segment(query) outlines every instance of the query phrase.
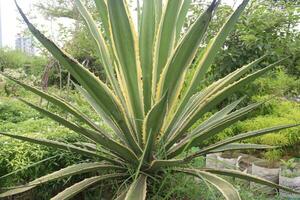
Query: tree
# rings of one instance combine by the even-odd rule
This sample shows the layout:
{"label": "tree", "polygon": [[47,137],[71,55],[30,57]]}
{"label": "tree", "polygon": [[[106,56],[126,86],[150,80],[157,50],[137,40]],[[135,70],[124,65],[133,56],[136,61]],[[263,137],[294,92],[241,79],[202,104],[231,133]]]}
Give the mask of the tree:
{"label": "tree", "polygon": [[[287,70],[291,75],[300,76],[300,39],[299,26],[300,12],[299,1],[286,1],[280,0],[276,1],[272,0],[253,0],[245,12],[241,17],[240,21],[236,24],[236,28],[227,39],[215,63],[211,69],[211,75],[216,74],[217,76],[209,76],[209,79],[217,79],[234,70],[240,66],[267,53],[273,56],[266,60],[266,63],[270,63],[279,58],[291,56],[286,65]],[[224,5],[220,5],[215,18],[210,27],[211,31],[207,36],[207,43],[223,23],[224,17],[228,15],[232,10],[231,6]],[[193,7],[192,12],[195,13],[199,12],[203,9],[203,5],[199,7],[199,5]],[[188,20],[193,21],[193,14]]]}
{"label": "tree", "polygon": [[[97,48],[94,42],[89,39],[90,34],[87,28],[83,19],[71,0],[63,1],[65,0],[55,0],[53,1],[42,1],[36,4],[35,6],[44,17],[54,22],[67,20],[72,22],[73,26],[61,24],[57,31],[58,31],[59,38],[57,38],[62,45],[64,50],[66,51],[92,71],[103,80],[107,80],[103,73],[103,69],[102,64],[99,59]],[[91,13],[96,20],[100,23],[99,17],[93,2],[94,1],[86,0],[85,3],[88,8],[92,11]],[[57,71],[53,72],[55,73],[50,73],[55,76],[49,79],[53,82],[57,82],[57,76],[54,75]],[[66,71],[63,70],[61,76],[65,79],[67,78]],[[63,83],[67,83],[67,80],[63,80],[62,79]]]}

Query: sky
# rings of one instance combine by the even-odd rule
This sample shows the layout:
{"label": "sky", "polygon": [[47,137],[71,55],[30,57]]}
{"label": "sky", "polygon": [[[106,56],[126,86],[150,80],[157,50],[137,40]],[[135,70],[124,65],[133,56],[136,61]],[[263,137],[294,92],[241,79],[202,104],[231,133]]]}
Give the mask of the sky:
{"label": "sky", "polygon": [[[5,46],[14,47],[15,43],[15,38],[17,34],[21,31],[21,26],[18,20],[19,16],[19,14],[17,11],[13,0],[0,0],[0,11],[2,19],[2,36],[3,46]],[[20,0],[18,1],[20,5],[24,10],[26,14],[27,13],[28,13],[33,3],[37,1],[38,0]]]}
{"label": "sky", "polygon": [[[24,27],[21,24],[18,19],[20,19],[20,16],[16,9],[14,2],[14,0],[0,0],[0,13],[2,17],[2,27],[3,33],[2,38],[3,46],[7,46],[13,48],[14,48],[15,44],[16,35],[21,32]],[[34,13],[33,8],[34,3],[38,2],[38,0],[18,0],[18,2],[20,6],[26,14],[34,15],[38,13]],[[45,24],[50,23],[45,20],[45,19],[40,19],[36,22],[39,24],[43,24],[46,28]],[[236,0],[223,0],[222,2],[229,4],[234,4],[232,3]]]}

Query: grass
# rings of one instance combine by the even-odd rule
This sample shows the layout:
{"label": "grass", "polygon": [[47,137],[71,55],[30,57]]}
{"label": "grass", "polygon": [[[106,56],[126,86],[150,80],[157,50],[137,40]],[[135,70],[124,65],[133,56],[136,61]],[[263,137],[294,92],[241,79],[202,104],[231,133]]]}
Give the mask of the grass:
{"label": "grass", "polygon": [[[162,180],[157,181],[153,181],[152,187],[149,191],[152,195],[151,200],[173,200],[177,199],[184,200],[222,200],[224,199],[218,190],[211,186],[206,182],[189,176],[175,175],[170,173]],[[243,200],[284,200],[281,198],[278,195],[274,196],[267,196],[256,191],[251,191],[248,187],[244,185],[242,181],[237,179],[227,178],[228,181],[233,183],[238,191],[240,192],[241,198]],[[189,167],[203,167],[205,162],[204,163],[204,158],[199,158]],[[164,191],[169,191],[169,193],[165,193]]]}

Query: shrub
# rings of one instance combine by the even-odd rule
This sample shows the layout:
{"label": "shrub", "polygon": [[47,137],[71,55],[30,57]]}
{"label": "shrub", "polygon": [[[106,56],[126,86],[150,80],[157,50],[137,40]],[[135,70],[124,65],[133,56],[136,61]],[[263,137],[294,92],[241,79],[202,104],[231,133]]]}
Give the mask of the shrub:
{"label": "shrub", "polygon": [[[79,162],[83,160],[91,161],[84,156],[76,155],[64,151],[33,144],[21,142],[5,138],[0,138],[0,182],[1,188],[10,187],[16,184],[23,184],[33,179],[40,177],[45,173],[49,173]],[[8,131],[19,135],[49,139],[55,139],[59,138],[59,141],[70,143],[71,142],[85,141],[84,139],[76,134],[72,133],[67,129],[57,125],[50,120],[45,118],[38,119],[26,118],[31,116],[22,115],[22,121],[0,123],[0,131]],[[41,187],[39,192],[35,194],[35,198],[40,199],[49,199],[52,195],[52,191],[58,190],[73,182],[77,179],[84,176],[77,177],[72,179],[57,181],[53,184],[48,185],[45,187]],[[5,176],[11,172],[16,172],[7,177]],[[44,160],[45,162],[39,163]]]}
{"label": "shrub", "polygon": [[[226,129],[212,141],[218,141],[238,134],[242,132],[248,132],[256,128],[264,128],[278,124],[282,124],[297,123],[299,119],[300,115],[300,107],[299,103],[294,102],[279,98],[274,98],[270,101],[270,96],[259,97],[257,96],[253,98],[257,101],[269,99],[268,103],[261,109],[257,111],[255,115],[251,118],[237,123],[229,128]],[[282,130],[277,133],[272,133],[257,137],[246,140],[245,142],[269,145],[276,146],[280,147],[283,156],[297,155],[298,148],[297,147],[300,142],[300,128],[293,128],[286,130]]]}
{"label": "shrub", "polygon": [[[16,123],[24,121],[25,119],[32,118],[36,118],[38,117],[38,113],[33,111],[27,107],[23,107],[25,106],[20,102],[16,100],[5,101],[1,100],[0,101],[0,124],[11,122],[12,123]],[[1,126],[1,130],[3,127],[4,126]]]}
{"label": "shrub", "polygon": [[[1,188],[13,186],[13,184],[24,184],[33,178],[37,178],[41,176],[45,173],[49,173],[72,164],[78,163],[78,161],[86,158],[67,152],[28,143],[24,143],[10,139],[4,138],[0,138],[0,177],[1,177],[11,172],[19,171],[18,172],[7,177],[0,178],[0,182]],[[32,137],[36,137],[50,139],[54,139],[65,142],[80,142],[87,141],[83,138],[63,127],[48,119],[26,106],[16,99],[1,97],[0,100],[0,131],[7,132],[11,132],[20,135],[27,135]],[[48,185],[47,187],[43,187],[40,193],[36,194],[36,198],[41,199],[49,199],[52,194],[47,192],[51,190],[56,190],[62,187],[64,182],[60,181],[53,185]],[[22,97],[38,103],[40,99],[30,94],[21,91],[17,91]],[[79,105],[88,112],[89,107],[85,105],[78,96],[75,101],[81,104]],[[49,108],[66,116],[63,110],[55,108],[49,106]],[[55,157],[50,160],[44,162],[33,166],[32,165],[40,161],[51,157]],[[58,90],[54,88],[49,89],[57,94]],[[67,97],[71,100],[74,95],[73,93]],[[27,169],[28,165],[32,167]],[[45,105],[46,101],[42,104]]]}
{"label": "shrub", "polygon": [[275,95],[279,97],[287,97],[294,96],[300,93],[300,79],[291,75],[287,74],[285,70],[281,68],[278,68],[275,70],[269,75],[265,77],[261,78],[257,80],[252,84],[250,85],[249,90],[252,94],[263,96],[268,95]]}
{"label": "shrub", "polygon": [[0,67],[0,71],[4,71],[6,69],[18,69],[23,68],[26,72],[28,74],[37,76],[40,75],[43,70],[46,63],[47,62],[45,58],[38,56],[34,56],[28,55],[18,50],[4,49],[0,49]]}

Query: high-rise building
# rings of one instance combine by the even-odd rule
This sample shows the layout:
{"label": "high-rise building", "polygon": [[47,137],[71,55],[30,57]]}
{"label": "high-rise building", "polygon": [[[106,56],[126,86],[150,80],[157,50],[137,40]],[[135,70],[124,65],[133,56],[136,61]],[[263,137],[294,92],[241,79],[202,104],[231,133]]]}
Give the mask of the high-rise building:
{"label": "high-rise building", "polygon": [[0,48],[1,48],[3,44],[2,43],[2,15],[1,4],[1,0],[0,1]]}
{"label": "high-rise building", "polygon": [[29,36],[23,36],[20,34],[18,34],[15,42],[15,48],[25,53],[32,55],[36,54],[35,53],[33,42],[33,38]]}

